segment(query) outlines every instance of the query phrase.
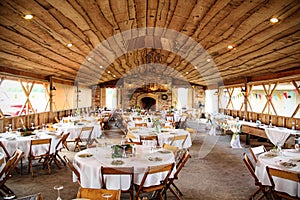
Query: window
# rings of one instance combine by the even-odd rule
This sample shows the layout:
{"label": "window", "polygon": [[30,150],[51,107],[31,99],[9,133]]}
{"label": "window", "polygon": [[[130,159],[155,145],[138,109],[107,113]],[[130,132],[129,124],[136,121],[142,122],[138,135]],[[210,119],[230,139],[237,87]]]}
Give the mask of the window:
{"label": "window", "polygon": [[[22,82],[11,80],[4,80],[0,86],[0,107],[2,111],[5,116],[14,116],[23,115],[35,112],[41,112],[48,111],[49,107],[46,109],[47,102],[49,97],[46,94],[46,90],[43,84],[28,82]],[[27,101],[27,93],[29,97]]]}

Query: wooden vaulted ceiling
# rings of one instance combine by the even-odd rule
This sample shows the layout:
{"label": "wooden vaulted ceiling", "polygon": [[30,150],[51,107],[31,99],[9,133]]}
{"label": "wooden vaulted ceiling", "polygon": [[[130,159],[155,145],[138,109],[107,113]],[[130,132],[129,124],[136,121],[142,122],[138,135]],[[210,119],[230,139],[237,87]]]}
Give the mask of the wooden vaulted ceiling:
{"label": "wooden vaulted ceiling", "polygon": [[[149,70],[158,74],[178,79],[182,79],[194,84],[205,85],[241,83],[246,79],[250,81],[274,79],[283,77],[300,75],[300,0],[147,0],[0,0],[0,75],[14,75],[42,79],[47,79],[51,77],[58,80],[76,81],[87,85],[102,84],[115,81],[134,73],[144,73]],[[33,14],[33,19],[26,21],[23,17],[27,14]],[[273,17],[277,17],[280,21],[274,24],[269,21]],[[228,49],[227,45],[232,45],[234,49]],[[66,46],[71,43],[71,47]]]}

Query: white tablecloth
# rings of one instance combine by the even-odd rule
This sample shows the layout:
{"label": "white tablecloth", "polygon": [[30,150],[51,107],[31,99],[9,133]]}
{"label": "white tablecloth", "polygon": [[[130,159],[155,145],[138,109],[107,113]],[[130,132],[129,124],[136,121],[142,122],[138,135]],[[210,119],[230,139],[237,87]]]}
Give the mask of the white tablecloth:
{"label": "white tablecloth", "polygon": [[183,141],[175,141],[173,144],[173,146],[177,146],[180,148],[189,148],[192,146],[192,142],[191,137],[189,132],[183,129],[162,129],[163,132],[157,134],[153,128],[141,128],[135,130],[129,131],[128,137],[134,140],[134,141],[138,141],[140,136],[155,135],[159,136],[158,137],[159,145],[161,146],[165,143],[170,143],[171,139],[176,135],[187,135],[187,138],[184,144],[183,143],[183,147],[181,147],[181,142]]}
{"label": "white tablecloth", "polygon": [[[55,128],[60,132],[66,132],[64,133],[70,132],[70,134],[68,138],[72,139],[77,138],[81,130],[81,128],[85,127],[89,127],[93,126],[94,127],[91,138],[94,139],[95,139],[99,138],[102,134],[101,129],[99,124],[83,122],[76,124],[75,126],[73,123],[69,123],[55,124],[52,126]],[[87,134],[86,136],[84,132],[83,134],[83,138],[87,137]]]}
{"label": "white tablecloth", "polygon": [[[6,147],[10,155],[12,155],[17,148],[18,148],[24,152],[24,157],[26,161],[27,159],[29,154],[30,148],[30,144],[31,140],[34,140],[39,138],[42,139],[47,138],[51,138],[51,144],[50,153],[54,153],[55,152],[55,148],[60,138],[60,133],[56,132],[42,131],[38,131],[35,135],[22,137],[17,133],[4,133],[0,134],[0,140]],[[44,146],[39,146],[38,148],[34,149],[36,153],[42,152],[46,149],[42,147]]]}
{"label": "white tablecloth", "polygon": [[274,145],[278,146],[278,145],[282,146],[285,142],[286,140],[290,135],[292,131],[292,130],[284,128],[281,128],[275,127],[273,128],[264,128],[267,136],[268,138]]}
{"label": "white tablecloth", "polygon": [[[111,146],[104,147],[100,147],[87,149],[77,153],[74,158],[73,164],[77,168],[80,173],[81,179],[81,183],[82,187],[89,188],[101,188],[101,166],[120,167],[134,167],[134,183],[139,184],[141,181],[144,174],[145,169],[149,166],[154,166],[173,163],[175,162],[175,158],[173,152],[165,153],[159,153],[157,150],[150,154],[150,148],[140,145],[136,145],[136,150],[137,154],[135,157],[123,158],[115,158],[115,160],[120,160],[124,161],[124,165],[113,165],[111,164],[113,160],[111,157]],[[114,180],[109,181],[108,185],[110,189],[127,189],[130,184],[128,176],[124,176],[113,177]],[[151,175],[146,181],[144,185],[153,185],[158,184],[162,177],[166,175],[165,173]],[[162,159],[162,161],[150,161],[149,158],[154,158],[158,157]],[[92,157],[79,157],[83,154],[92,154]],[[76,176],[73,176],[73,182],[77,181]],[[174,167],[173,174],[175,171]]]}
{"label": "white tablecloth", "polygon": [[[259,154],[257,165],[256,163],[255,173],[259,180],[263,185],[271,185],[269,179],[266,169],[266,166],[283,170],[288,171],[290,171],[300,173],[300,163],[298,162],[293,162],[297,164],[297,166],[292,168],[287,168],[281,165],[279,161],[287,162],[285,161],[296,160],[300,160],[300,153],[295,151],[294,149],[289,149],[291,150],[283,150],[283,154],[275,157],[269,157],[265,155],[270,154],[270,152],[266,152],[260,155]],[[297,196],[300,197],[300,185],[299,183],[275,177],[274,179],[275,185],[276,190],[280,191],[285,192],[293,196]]]}

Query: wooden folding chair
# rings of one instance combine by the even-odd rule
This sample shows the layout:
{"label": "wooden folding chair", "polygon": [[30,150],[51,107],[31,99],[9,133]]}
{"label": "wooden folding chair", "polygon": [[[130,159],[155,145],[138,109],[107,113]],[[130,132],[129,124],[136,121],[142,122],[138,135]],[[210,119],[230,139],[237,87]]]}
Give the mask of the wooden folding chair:
{"label": "wooden folding chair", "polygon": [[1,140],[0,142],[0,147],[2,150],[4,154],[5,152],[5,158],[7,162],[9,160],[11,156],[8,151],[6,147],[2,142]]}
{"label": "wooden folding chair", "polygon": [[77,181],[80,186],[81,186],[81,180],[79,171],[78,171],[66,156],[65,154],[63,157],[65,161],[69,168],[70,168],[77,178]]}
{"label": "wooden folding chair", "polygon": [[[185,152],[181,160],[177,163],[176,167],[176,171],[173,177],[168,179],[168,182],[166,186],[166,190],[170,189],[171,192],[175,195],[177,199],[180,199],[179,195],[181,196],[183,195],[181,191],[179,189],[175,184],[174,181],[179,179],[179,174],[187,162],[191,157],[191,154],[190,156],[189,151],[185,151]],[[178,193],[178,194],[174,191],[176,190]],[[175,189],[175,190],[172,188],[173,186]]]}
{"label": "wooden folding chair", "polygon": [[41,193],[37,193],[37,194],[28,195],[26,196],[17,198],[17,200],[43,200],[42,194]]}
{"label": "wooden folding chair", "polygon": [[272,168],[267,166],[266,168],[270,182],[271,182],[271,192],[276,200],[278,199],[279,200],[283,198],[285,199],[292,200],[299,200],[299,197],[293,196],[290,195],[284,192],[278,191],[275,188],[275,183],[273,177],[276,177],[285,179],[296,182],[299,184],[300,184],[300,173],[293,172],[289,171],[285,171],[278,169]]}
{"label": "wooden folding chair", "polygon": [[61,161],[65,166],[66,164],[59,154],[59,152],[65,147],[63,146],[67,139],[70,134],[69,132],[67,133],[62,134],[62,135],[60,139],[55,148],[55,152],[51,154],[50,164],[50,166],[53,160],[54,162],[59,169],[61,169],[61,165],[60,167]]}
{"label": "wooden folding chair", "polygon": [[102,188],[105,189],[110,189],[112,188],[107,187],[107,175],[112,175],[114,176],[119,175],[117,176],[124,175],[129,175],[130,177],[130,186],[127,190],[120,188],[118,189],[125,193],[130,193],[130,199],[133,200],[134,198],[134,182],[133,184],[134,178],[134,167],[105,167],[101,166],[101,170]]}
{"label": "wooden folding chair", "polygon": [[[28,174],[31,171],[33,177],[34,175],[33,167],[40,166],[44,167],[43,168],[43,170],[46,166],[48,170],[48,174],[51,174],[50,159],[51,155],[50,157],[51,138],[46,138],[48,139],[41,139],[31,140],[30,146],[30,150],[28,158],[29,165],[28,170]],[[34,164],[33,165],[33,161],[38,161]],[[40,153],[35,153],[38,151]]]}
{"label": "wooden folding chair", "polygon": [[[175,164],[176,163],[172,163],[170,164],[161,165],[155,166],[149,166],[146,170],[141,182],[140,185],[134,185],[136,186],[136,190],[135,199],[137,200],[140,198],[140,194],[143,193],[147,193],[154,192],[155,196],[154,198],[157,199],[163,200],[163,198],[162,193],[167,184],[169,176],[170,176],[172,171]],[[160,180],[160,183],[156,185],[146,186],[144,186],[144,184],[148,176],[149,175],[156,174],[158,173],[166,173],[166,176]]]}
{"label": "wooden folding chair", "polygon": [[175,156],[178,150],[178,147],[174,146],[164,143],[162,147],[167,150],[169,150],[173,152],[174,154]]}
{"label": "wooden folding chair", "polygon": [[107,200],[107,197],[106,199],[105,195],[110,195],[108,199],[110,200],[120,200],[121,198],[121,191],[119,190],[113,190],[101,189],[85,188],[79,187],[77,195],[77,198],[85,198],[91,200]]}
{"label": "wooden folding chair", "polygon": [[263,153],[266,152],[266,149],[264,145],[259,145],[261,146],[254,147],[250,147],[249,149],[252,156],[255,162],[256,163],[258,159],[258,156]]}
{"label": "wooden folding chair", "polygon": [[186,134],[182,135],[174,135],[173,139],[171,141],[170,145],[171,145],[175,146],[174,144],[177,143],[176,145],[177,146],[180,148],[184,148],[183,147],[188,135]]}
{"label": "wooden folding chair", "polygon": [[255,181],[255,185],[259,187],[258,188],[250,197],[249,200],[254,199],[255,196],[260,192],[264,193],[262,195],[258,197],[259,200],[265,197],[268,199],[267,192],[268,194],[268,187],[261,184],[258,179],[255,173],[255,169],[254,166],[246,153],[243,153],[243,160],[247,168],[251,174]]}
{"label": "wooden folding chair", "polygon": [[[95,140],[91,138],[94,127],[82,127],[80,132],[78,136],[79,137],[77,137],[73,140],[67,140],[67,142],[75,142],[74,153],[78,147],[78,150],[81,151],[81,148],[80,143],[84,143],[85,141],[84,147],[87,148],[87,146],[92,144]],[[83,135],[84,131],[87,136],[88,137],[83,137]]]}
{"label": "wooden folding chair", "polygon": [[14,192],[8,187],[5,184],[7,181],[11,176],[12,171],[14,170],[18,163],[22,158],[24,156],[24,152],[20,151],[22,150],[17,149],[14,153],[6,163],[4,167],[0,173],[0,177],[2,177],[2,179],[0,181],[0,190],[1,188],[0,195],[2,197],[9,197],[14,198],[15,196]]}
{"label": "wooden folding chair", "polygon": [[146,140],[155,141],[156,141],[156,146],[160,146],[159,142],[158,137],[157,135],[139,135],[139,141],[141,142]]}
{"label": "wooden folding chair", "polygon": [[135,123],[135,127],[147,127],[147,123]]}

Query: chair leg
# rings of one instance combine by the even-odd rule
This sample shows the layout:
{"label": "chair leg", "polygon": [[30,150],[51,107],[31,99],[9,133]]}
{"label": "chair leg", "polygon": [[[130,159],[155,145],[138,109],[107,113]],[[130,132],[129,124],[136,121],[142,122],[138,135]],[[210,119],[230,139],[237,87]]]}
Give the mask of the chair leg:
{"label": "chair leg", "polygon": [[181,197],[182,196],[183,196],[182,192],[180,191],[178,187],[173,183],[175,182],[172,182],[173,187],[174,187]]}
{"label": "chair leg", "polygon": [[64,160],[63,160],[59,154],[57,154],[57,156],[64,165],[66,166],[66,164]]}
{"label": "chair leg", "polygon": [[172,187],[169,187],[170,191],[173,193],[177,200],[180,200],[180,196],[176,193]]}
{"label": "chair leg", "polygon": [[60,162],[57,160],[56,155],[55,153],[53,156],[52,154],[49,164],[50,162],[50,167],[53,160],[54,162],[59,169],[61,169]]}

